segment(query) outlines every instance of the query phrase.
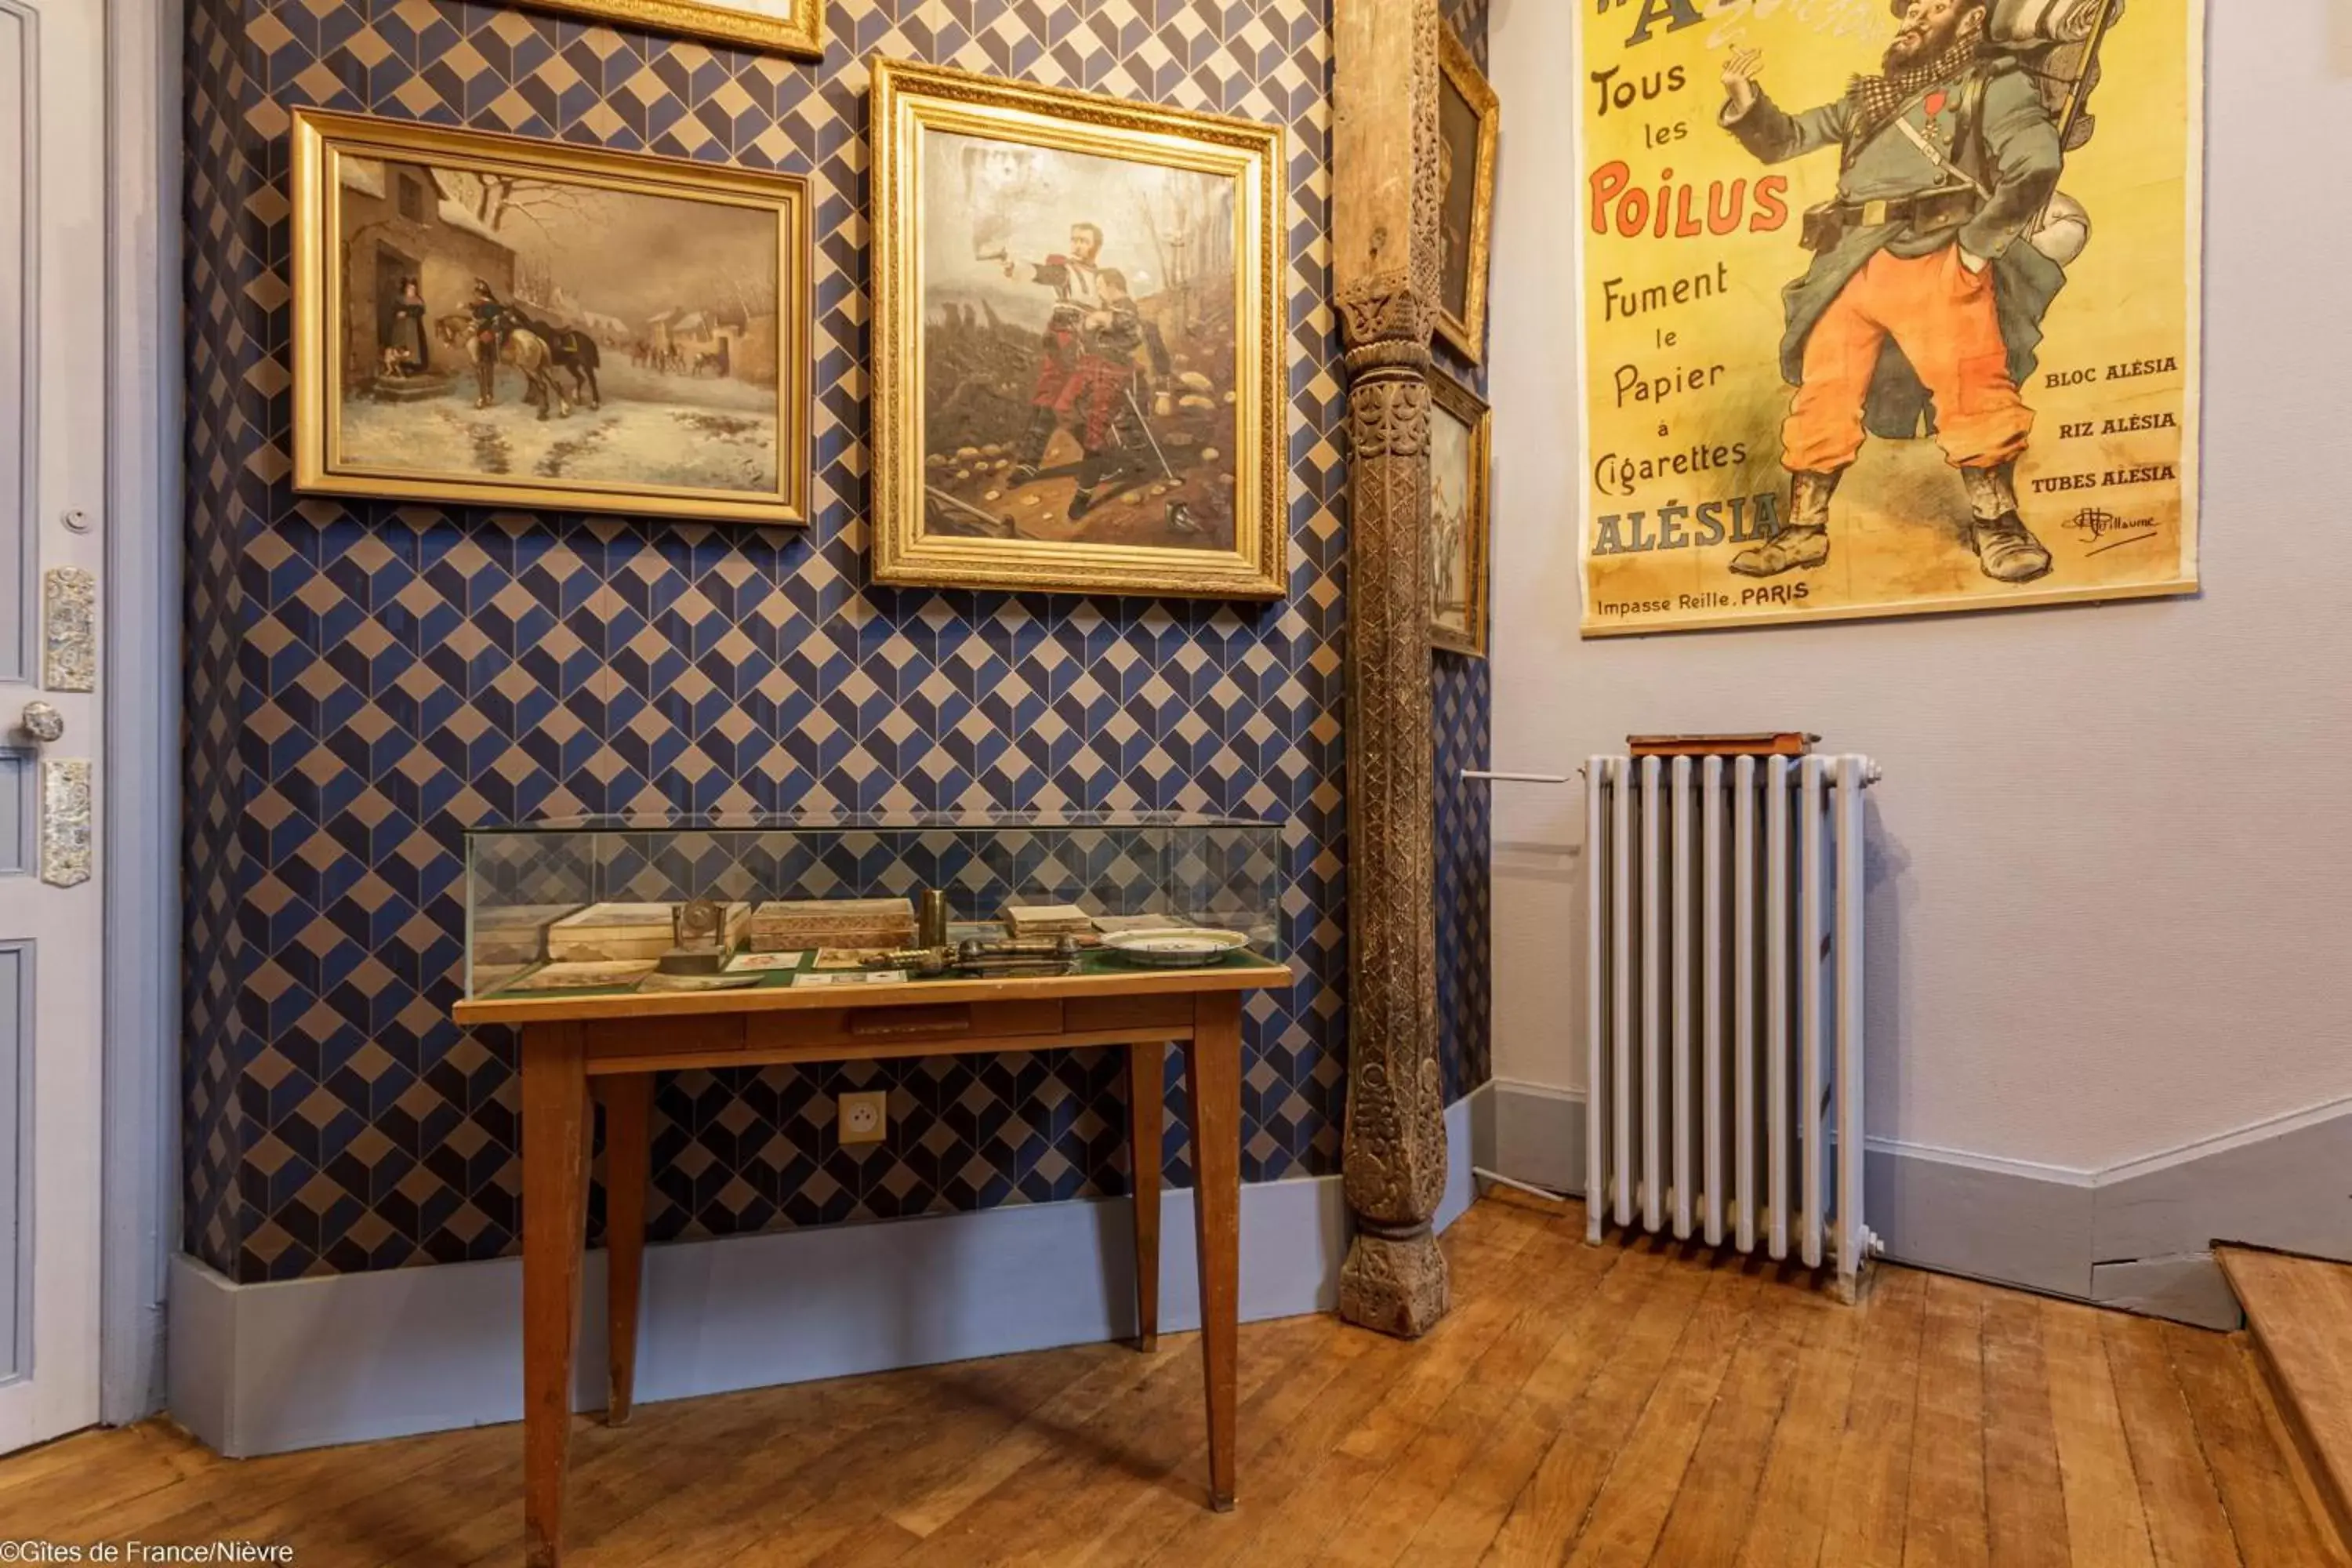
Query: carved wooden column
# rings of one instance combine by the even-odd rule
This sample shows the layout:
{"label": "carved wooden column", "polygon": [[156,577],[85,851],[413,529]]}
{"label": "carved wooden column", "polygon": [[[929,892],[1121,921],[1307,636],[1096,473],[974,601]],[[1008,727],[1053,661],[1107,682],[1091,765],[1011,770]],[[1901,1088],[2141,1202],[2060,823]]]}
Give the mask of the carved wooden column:
{"label": "carved wooden column", "polygon": [[1339,1313],[1351,1322],[1409,1338],[1428,1331],[1449,1308],[1448,1273],[1431,1226],[1444,1186],[1445,1146],[1435,1011],[1429,580],[1429,346],[1439,291],[1437,0],[1335,0],[1334,279],[1349,380],[1350,484],[1349,813],[1351,993],[1343,1184],[1358,1227],[1341,1273]]}

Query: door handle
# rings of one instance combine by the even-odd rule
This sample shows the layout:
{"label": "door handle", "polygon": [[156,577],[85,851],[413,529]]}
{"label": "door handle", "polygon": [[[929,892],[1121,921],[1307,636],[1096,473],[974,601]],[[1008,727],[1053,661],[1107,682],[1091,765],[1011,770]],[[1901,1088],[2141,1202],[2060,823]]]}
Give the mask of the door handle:
{"label": "door handle", "polygon": [[23,710],[20,721],[21,731],[37,743],[46,744],[62,739],[65,728],[63,714],[53,705],[41,700],[27,701]]}

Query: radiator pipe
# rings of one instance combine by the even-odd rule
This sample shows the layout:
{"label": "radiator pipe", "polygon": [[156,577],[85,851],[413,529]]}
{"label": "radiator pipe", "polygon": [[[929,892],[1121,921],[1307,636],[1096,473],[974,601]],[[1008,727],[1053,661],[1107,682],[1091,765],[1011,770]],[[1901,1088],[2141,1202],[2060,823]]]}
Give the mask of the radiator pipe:
{"label": "radiator pipe", "polygon": [[1471,1172],[1475,1177],[1555,1202],[1565,1204],[1576,1201],[1573,1195],[1555,1192],[1504,1175],[1489,1169],[1474,1165]]}

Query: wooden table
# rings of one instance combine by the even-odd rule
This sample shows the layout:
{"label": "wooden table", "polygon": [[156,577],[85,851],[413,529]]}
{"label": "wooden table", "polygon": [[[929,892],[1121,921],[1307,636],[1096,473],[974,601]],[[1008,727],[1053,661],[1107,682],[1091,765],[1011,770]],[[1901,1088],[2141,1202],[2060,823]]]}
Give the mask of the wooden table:
{"label": "wooden table", "polygon": [[1121,1045],[1128,1050],[1139,1349],[1156,1345],[1163,1043],[1181,1042],[1190,1092],[1212,1508],[1231,1509],[1234,1489],[1242,995],[1289,982],[1286,966],[1234,958],[1217,968],[1160,972],[1111,968],[1097,959],[1072,976],[833,986],[778,985],[729,992],[499,994],[457,1005],[457,1022],[520,1026],[521,1036],[525,1384],[525,1532],[530,1568],[559,1564],[588,1193],[593,1094],[606,1109],[608,1193],[609,1424],[625,1422],[631,1407],[642,1273],[653,1076],[656,1071]]}

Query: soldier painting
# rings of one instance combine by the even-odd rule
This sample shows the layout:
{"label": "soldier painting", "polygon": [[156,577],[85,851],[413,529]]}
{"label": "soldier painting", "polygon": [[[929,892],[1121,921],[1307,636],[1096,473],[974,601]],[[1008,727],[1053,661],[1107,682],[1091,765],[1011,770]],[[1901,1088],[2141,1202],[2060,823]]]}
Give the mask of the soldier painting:
{"label": "soldier painting", "polygon": [[2197,156],[2202,26],[2199,0],[1850,0],[1794,10],[1753,0],[1600,0],[1584,26],[1586,424],[1591,452],[1584,544],[1587,634],[2182,592],[2193,588]]}
{"label": "soldier painting", "polygon": [[981,137],[938,134],[927,165],[923,379],[928,526],[940,533],[1215,550],[1233,545],[1236,390],[1233,299],[1235,254],[1232,182],[1213,176]]}
{"label": "soldier painting", "polygon": [[876,59],[872,79],[873,365],[871,577],[879,584],[1266,597],[1286,582],[1282,216],[1282,132],[1271,125],[902,61]]}

